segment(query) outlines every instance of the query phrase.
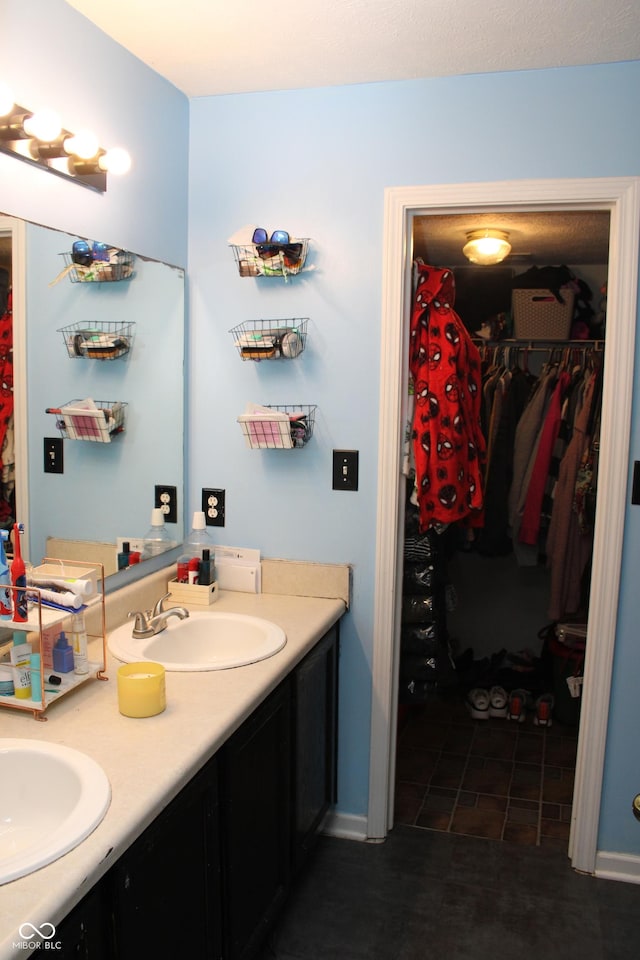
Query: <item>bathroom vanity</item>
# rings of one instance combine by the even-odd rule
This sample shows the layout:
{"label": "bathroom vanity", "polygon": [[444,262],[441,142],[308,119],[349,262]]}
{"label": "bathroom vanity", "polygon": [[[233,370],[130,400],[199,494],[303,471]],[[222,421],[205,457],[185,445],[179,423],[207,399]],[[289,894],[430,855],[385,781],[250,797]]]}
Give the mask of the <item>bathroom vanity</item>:
{"label": "bathroom vanity", "polygon": [[142,719],[125,718],[118,713],[115,674],[119,662],[110,657],[107,666],[110,682],[84,687],[50,710],[48,722],[40,723],[25,715],[11,716],[5,736],[40,737],[72,746],[93,756],[104,768],[112,785],[112,804],[103,821],[81,845],[51,865],[2,887],[0,899],[0,958],[14,956],[21,924],[55,924],[56,955],[91,958],[187,955],[235,960],[256,955],[303,867],[321,823],[335,798],[339,619],[346,609],[343,599],[220,593],[219,608],[260,616],[280,624],[288,636],[285,648],[265,661],[230,670],[167,675],[167,708],[161,715]]}

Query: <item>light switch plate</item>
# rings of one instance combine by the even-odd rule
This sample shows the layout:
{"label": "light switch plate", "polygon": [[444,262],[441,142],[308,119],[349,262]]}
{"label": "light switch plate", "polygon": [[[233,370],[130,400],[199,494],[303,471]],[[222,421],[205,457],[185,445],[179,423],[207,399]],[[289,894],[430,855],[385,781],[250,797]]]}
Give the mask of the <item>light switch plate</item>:
{"label": "light switch plate", "polygon": [[358,486],[359,452],[356,450],[333,450],[333,490],[358,491]]}

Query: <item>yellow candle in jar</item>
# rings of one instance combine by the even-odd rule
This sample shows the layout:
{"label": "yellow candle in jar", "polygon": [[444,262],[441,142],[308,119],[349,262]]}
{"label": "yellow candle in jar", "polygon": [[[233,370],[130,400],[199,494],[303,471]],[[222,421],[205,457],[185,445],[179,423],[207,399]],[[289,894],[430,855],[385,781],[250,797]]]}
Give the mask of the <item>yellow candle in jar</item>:
{"label": "yellow candle in jar", "polygon": [[166,706],[165,668],[160,664],[151,662],[135,662],[121,666],[118,670],[117,679],[119,712],[125,716],[136,718],[151,717],[161,713]]}

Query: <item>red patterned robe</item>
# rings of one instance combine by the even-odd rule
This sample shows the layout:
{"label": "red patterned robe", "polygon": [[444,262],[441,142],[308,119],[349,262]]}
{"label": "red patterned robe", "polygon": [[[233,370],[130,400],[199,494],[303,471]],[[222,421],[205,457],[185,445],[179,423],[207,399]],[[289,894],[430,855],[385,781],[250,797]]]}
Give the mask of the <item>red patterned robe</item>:
{"label": "red patterned robe", "polygon": [[409,363],[414,385],[413,439],[420,526],[423,532],[435,524],[462,521],[468,526],[483,526],[483,497],[482,476],[487,446],[479,424],[482,391],[480,356],[460,318],[453,309],[455,286],[452,271],[417,263],[418,279],[412,312]]}

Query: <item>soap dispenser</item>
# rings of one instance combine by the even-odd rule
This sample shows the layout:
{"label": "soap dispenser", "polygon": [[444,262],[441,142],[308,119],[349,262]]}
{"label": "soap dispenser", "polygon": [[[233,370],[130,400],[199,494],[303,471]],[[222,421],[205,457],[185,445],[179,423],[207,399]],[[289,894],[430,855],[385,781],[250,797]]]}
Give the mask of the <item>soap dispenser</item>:
{"label": "soap dispenser", "polygon": [[53,648],[53,668],[58,673],[68,673],[74,671],[74,657],[73,648],[70,644],[64,632],[62,630]]}

